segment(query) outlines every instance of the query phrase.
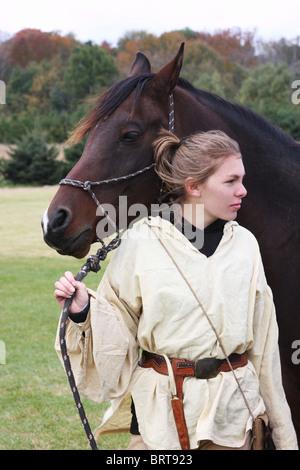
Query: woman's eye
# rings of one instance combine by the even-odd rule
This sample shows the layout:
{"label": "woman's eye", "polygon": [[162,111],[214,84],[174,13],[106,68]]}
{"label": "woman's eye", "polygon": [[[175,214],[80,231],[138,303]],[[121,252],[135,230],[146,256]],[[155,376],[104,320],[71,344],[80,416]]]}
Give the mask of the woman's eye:
{"label": "woman's eye", "polygon": [[135,131],[129,131],[120,136],[120,141],[123,142],[128,142],[126,143],[134,142],[137,140],[141,137],[141,134]]}

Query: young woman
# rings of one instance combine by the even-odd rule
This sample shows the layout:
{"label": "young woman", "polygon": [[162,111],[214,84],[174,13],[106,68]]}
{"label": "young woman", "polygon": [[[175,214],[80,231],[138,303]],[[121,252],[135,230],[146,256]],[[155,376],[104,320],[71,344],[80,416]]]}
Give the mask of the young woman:
{"label": "young woman", "polygon": [[62,307],[66,298],[75,292],[67,333],[68,350],[78,387],[82,394],[97,402],[113,401],[97,434],[129,430],[132,399],[140,435],[134,437],[141,442],[135,448],[162,449],[250,449],[253,418],[267,413],[272,431],[272,437],[277,449],[297,449],[297,442],[282,384],[278,346],[278,334],[272,294],[266,282],[257,241],[251,233],[234,222],[246,193],[243,183],[245,172],[241,154],[237,143],[221,132],[198,133],[181,140],[167,131],[162,131],[154,146],[157,170],[179,211],[171,222],[160,216],[146,218],[128,231],[107,267],[97,292],[87,289],[85,285],[74,280],[74,275],[68,271],[55,285],[55,296]]}

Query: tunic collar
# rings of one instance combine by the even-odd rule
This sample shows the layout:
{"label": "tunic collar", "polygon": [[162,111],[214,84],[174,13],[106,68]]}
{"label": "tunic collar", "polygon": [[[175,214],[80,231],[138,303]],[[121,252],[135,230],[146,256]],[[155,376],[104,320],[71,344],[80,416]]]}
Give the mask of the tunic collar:
{"label": "tunic collar", "polygon": [[[191,248],[199,253],[199,251],[187,238],[181,231],[176,228],[174,224],[169,221],[158,216],[154,217],[150,216],[145,219],[145,221],[149,227],[157,227],[160,231],[160,236],[165,237],[169,237],[177,240],[181,242],[186,245],[190,246]],[[219,219],[205,229],[213,230],[217,230],[220,224],[224,224],[223,233],[223,237],[220,244],[224,241],[231,237],[233,233],[234,226],[238,226],[238,223],[235,221],[230,221],[226,222]]]}

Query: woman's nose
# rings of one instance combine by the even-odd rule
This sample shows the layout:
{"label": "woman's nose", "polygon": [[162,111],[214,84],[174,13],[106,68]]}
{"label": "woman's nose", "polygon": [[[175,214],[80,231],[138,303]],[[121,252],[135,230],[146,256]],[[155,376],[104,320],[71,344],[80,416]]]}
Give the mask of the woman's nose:
{"label": "woman's nose", "polygon": [[238,196],[242,198],[246,196],[247,195],[247,191],[244,185],[243,184],[242,182],[238,187],[237,190],[237,194],[236,192],[237,196]]}

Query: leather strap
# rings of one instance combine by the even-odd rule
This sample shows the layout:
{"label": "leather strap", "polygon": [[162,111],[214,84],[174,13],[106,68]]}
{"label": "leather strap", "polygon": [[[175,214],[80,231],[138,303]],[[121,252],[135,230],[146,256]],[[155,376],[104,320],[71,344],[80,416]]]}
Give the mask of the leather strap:
{"label": "leather strap", "polygon": [[175,380],[176,390],[176,395],[172,395],[171,403],[172,407],[178,435],[182,450],[189,450],[190,448],[189,438],[188,431],[185,419],[184,411],[183,406],[183,385],[184,375],[177,375],[177,364],[181,359],[173,359],[172,363],[172,367]]}

